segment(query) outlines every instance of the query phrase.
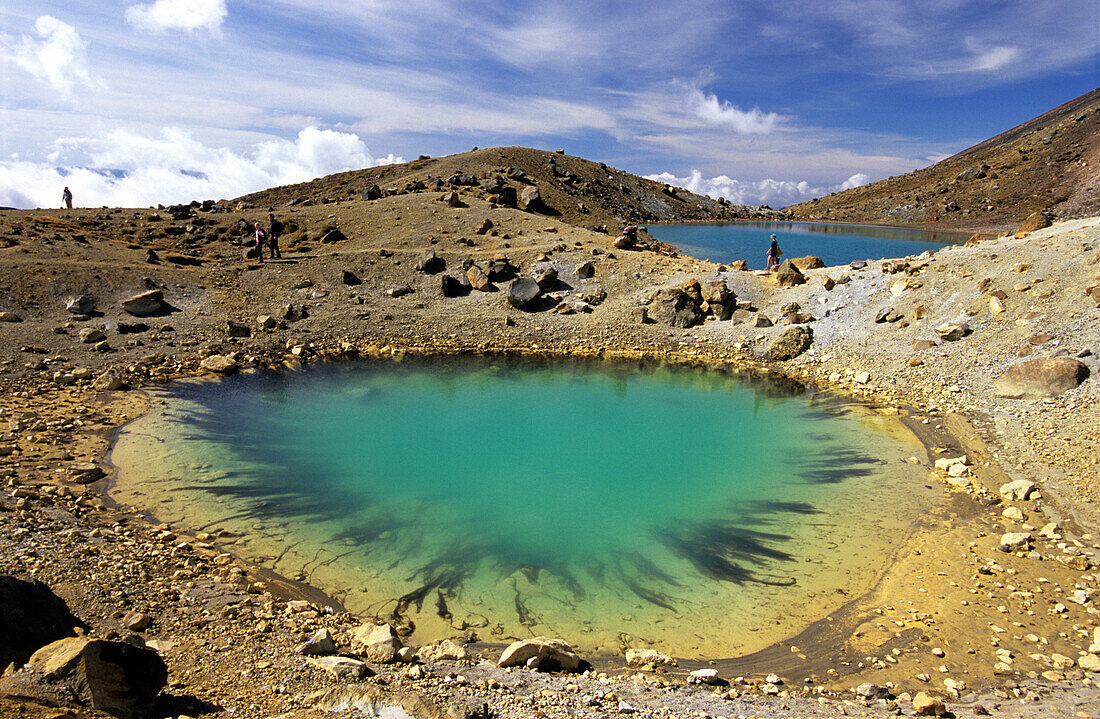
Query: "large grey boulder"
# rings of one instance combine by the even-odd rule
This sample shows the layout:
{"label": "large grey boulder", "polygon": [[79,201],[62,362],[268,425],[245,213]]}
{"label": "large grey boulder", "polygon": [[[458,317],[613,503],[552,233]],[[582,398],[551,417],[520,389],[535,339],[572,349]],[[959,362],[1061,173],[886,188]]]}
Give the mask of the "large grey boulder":
{"label": "large grey boulder", "polygon": [[545,637],[536,637],[531,639],[516,641],[506,648],[498,661],[499,667],[524,666],[530,668],[574,670],[580,665],[580,659],[569,644],[559,639],[552,639]]}
{"label": "large grey boulder", "polygon": [[66,603],[41,582],[24,580],[8,575],[0,575],[0,666],[6,667],[13,662],[17,667],[25,663],[36,650],[56,640],[73,636],[75,627],[82,626],[82,622],[72,615]]}
{"label": "large grey boulder", "polygon": [[799,356],[812,344],[813,332],[810,327],[803,325],[796,325],[784,331],[772,344],[765,353],[765,358],[769,360],[787,360]]}
{"label": "large grey boulder", "polygon": [[1054,396],[1076,387],[1089,377],[1089,367],[1077,359],[1066,357],[1038,358],[1018,363],[1010,367],[1006,373],[994,382],[996,396],[1015,399],[1036,399]]}
{"label": "large grey boulder", "polygon": [[167,667],[157,652],[142,645],[139,638],[135,643],[103,640],[86,637],[72,637],[56,641],[36,651],[24,668],[0,680],[0,693],[36,697],[55,702],[58,697],[71,698],[86,706],[121,717],[140,717],[148,715],[158,694],[167,681]]}
{"label": "large grey boulder", "polygon": [[541,294],[541,289],[538,283],[534,279],[527,277],[521,277],[512,281],[508,287],[505,298],[508,304],[517,308],[522,308],[527,306]]}
{"label": "large grey boulder", "polygon": [[776,280],[780,286],[793,286],[802,284],[806,282],[806,278],[794,263],[789,259],[780,264],[776,272]]}
{"label": "large grey boulder", "polygon": [[658,291],[650,304],[648,315],[652,320],[666,324],[673,327],[689,327],[702,320],[703,314],[696,304],[686,292],[679,288],[665,288]]}

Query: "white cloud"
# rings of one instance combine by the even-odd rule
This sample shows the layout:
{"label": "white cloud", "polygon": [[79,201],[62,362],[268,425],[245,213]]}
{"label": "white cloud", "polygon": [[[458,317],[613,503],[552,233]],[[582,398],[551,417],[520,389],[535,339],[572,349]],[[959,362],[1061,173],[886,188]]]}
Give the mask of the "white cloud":
{"label": "white cloud", "polygon": [[827,194],[860,186],[871,180],[868,175],[861,173],[854,174],[838,185],[828,186],[813,186],[806,181],[796,181],[767,179],[756,181],[740,181],[724,175],[705,179],[698,170],[694,170],[686,177],[678,177],[668,172],[646,176],[650,179],[684,188],[694,193],[715,198],[722,197],[736,204],[767,205],[774,207],[783,207]]}
{"label": "white cloud", "polygon": [[1021,54],[1020,48],[1013,46],[985,46],[976,38],[969,36],[964,41],[967,50],[974,54],[975,58],[962,71],[992,72],[1000,70],[1016,60]]}
{"label": "white cloud", "polygon": [[728,129],[741,134],[768,134],[772,132],[780,118],[776,113],[765,113],[757,107],[745,112],[727,101],[721,100],[714,94],[708,94],[693,86],[688,89],[687,106],[691,113],[708,125]]}
{"label": "white cloud", "polygon": [[67,97],[71,95],[77,85],[95,87],[101,84],[90,75],[87,64],[85,43],[73,26],[49,15],[41,15],[35,21],[35,30],[40,40],[25,36],[17,43],[12,36],[0,35],[0,57],[13,62],[35,77],[47,81],[53,90]]}
{"label": "white cloud", "polygon": [[270,187],[300,182],[337,172],[403,161],[392,154],[383,158],[373,157],[358,135],[309,127],[299,132],[295,141],[275,140],[258,143],[248,153],[236,153],[225,148],[209,147],[178,128],[166,128],[155,138],[120,129],[100,138],[70,138],[58,141],[55,151],[45,162],[11,160],[0,162],[0,205],[20,207],[57,206],[62,186],[71,187],[77,205],[136,207],[204,199],[229,198]]}
{"label": "white cloud", "polygon": [[190,33],[202,29],[215,33],[220,31],[221,25],[227,15],[225,0],[157,0],[153,4],[135,5],[128,7],[125,13],[126,21],[142,30],[157,33],[161,33],[171,30],[182,30]]}

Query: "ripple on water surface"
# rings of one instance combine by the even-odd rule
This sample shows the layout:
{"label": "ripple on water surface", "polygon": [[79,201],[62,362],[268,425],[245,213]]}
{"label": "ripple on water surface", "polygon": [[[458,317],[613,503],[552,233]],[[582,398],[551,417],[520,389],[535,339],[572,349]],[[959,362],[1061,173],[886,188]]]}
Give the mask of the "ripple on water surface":
{"label": "ripple on water surface", "polygon": [[682,655],[730,656],[752,651],[791,635],[871,586],[916,515],[932,503],[920,469],[903,461],[918,450],[915,441],[864,407],[755,380],[648,364],[491,361],[447,358],[315,366],[302,371],[173,384],[159,394],[158,409],[122,430],[111,459],[121,470],[113,494],[121,501],[152,509],[161,521],[241,535],[233,550],[289,575],[301,569],[358,614],[402,615],[416,623],[414,639],[425,643],[467,624],[485,641],[555,633],[591,651],[650,645]]}

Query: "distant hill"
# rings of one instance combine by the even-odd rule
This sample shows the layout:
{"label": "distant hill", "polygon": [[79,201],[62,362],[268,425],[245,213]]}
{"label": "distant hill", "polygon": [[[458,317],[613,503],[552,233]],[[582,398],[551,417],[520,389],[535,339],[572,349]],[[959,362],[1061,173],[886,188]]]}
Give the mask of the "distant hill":
{"label": "distant hill", "polygon": [[1100,214],[1100,88],[1064,104],[1040,116],[924,169],[785,208],[797,219],[890,224],[911,224],[937,221],[948,226],[983,228],[1012,227],[1034,211],[1043,211],[1062,219]]}
{"label": "distant hill", "polygon": [[666,221],[710,221],[778,216],[775,211],[716,200],[647,179],[599,163],[560,153],[517,147],[484,148],[440,158],[423,157],[410,162],[339,173],[308,182],[269,189],[237,198],[253,205],[275,207],[294,204],[360,200],[373,184],[386,195],[420,192],[441,193],[452,189],[510,205],[522,196],[524,188],[537,187],[544,206],[538,211],[577,226]]}

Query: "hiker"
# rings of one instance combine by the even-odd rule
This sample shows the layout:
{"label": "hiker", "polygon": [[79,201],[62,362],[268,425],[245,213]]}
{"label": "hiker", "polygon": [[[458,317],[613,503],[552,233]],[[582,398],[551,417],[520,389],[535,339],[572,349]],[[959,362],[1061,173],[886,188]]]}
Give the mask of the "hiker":
{"label": "hiker", "polygon": [[65,209],[72,209],[72,194],[67,186],[63,188],[62,198]]}
{"label": "hiker", "polygon": [[276,219],[273,213],[269,213],[269,227],[267,235],[267,239],[270,250],[270,259],[281,258],[281,253],[278,244],[278,239],[284,230],[284,225],[280,221]]}
{"label": "hiker", "polygon": [[780,263],[779,258],[783,253],[781,249],[779,248],[776,234],[770,234],[771,244],[766,252],[767,260],[766,270],[770,271],[774,265],[777,269]]}
{"label": "hiker", "polygon": [[[255,249],[257,259],[261,264],[263,261],[263,248],[265,241],[265,233],[261,226],[261,222],[254,222],[254,228],[255,238],[252,243]],[[250,257],[252,250],[246,250],[245,257]]]}

